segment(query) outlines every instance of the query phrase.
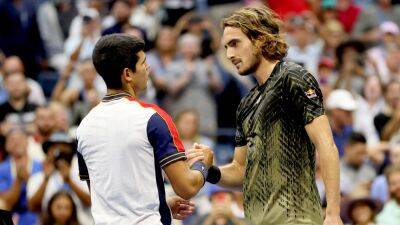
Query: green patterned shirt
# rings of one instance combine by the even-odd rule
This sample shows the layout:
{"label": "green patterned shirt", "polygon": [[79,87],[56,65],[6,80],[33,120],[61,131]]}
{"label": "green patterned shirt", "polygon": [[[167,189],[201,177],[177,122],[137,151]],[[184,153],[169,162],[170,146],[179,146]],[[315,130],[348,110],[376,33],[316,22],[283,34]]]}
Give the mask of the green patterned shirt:
{"label": "green patterned shirt", "polygon": [[315,148],[305,130],[305,126],[314,119],[324,114],[322,95],[317,82],[313,76],[303,68],[296,64],[282,61],[277,64],[267,81],[263,84],[252,89],[248,95],[241,101],[237,113],[237,123],[236,146],[248,146],[246,165],[246,170],[243,187],[245,212],[246,218],[254,225],[279,225],[283,224],[298,225],[302,224],[313,225],[319,225],[323,223],[321,205],[315,181]]}

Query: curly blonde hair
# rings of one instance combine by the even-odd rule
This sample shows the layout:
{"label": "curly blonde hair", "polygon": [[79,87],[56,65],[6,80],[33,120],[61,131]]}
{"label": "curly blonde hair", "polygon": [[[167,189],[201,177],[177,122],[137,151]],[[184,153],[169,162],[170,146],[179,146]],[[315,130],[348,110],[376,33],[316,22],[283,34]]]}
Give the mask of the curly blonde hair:
{"label": "curly blonde hair", "polygon": [[222,20],[222,27],[233,27],[238,28],[255,44],[257,48],[261,49],[261,52],[264,57],[269,60],[280,60],[286,56],[288,48],[288,45],[284,39],[279,33],[279,27],[282,22],[280,20],[275,13],[266,7],[258,7],[254,8],[250,7],[245,7],[234,12],[228,17]]}

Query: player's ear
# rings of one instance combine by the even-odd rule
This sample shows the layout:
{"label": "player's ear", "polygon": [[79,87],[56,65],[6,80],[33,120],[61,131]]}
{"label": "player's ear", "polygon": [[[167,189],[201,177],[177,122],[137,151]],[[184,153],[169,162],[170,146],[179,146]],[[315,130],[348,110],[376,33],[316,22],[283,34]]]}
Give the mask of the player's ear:
{"label": "player's ear", "polygon": [[128,68],[124,68],[124,70],[123,70],[121,78],[124,83],[124,81],[127,82],[131,82],[134,76],[134,74],[132,70]]}

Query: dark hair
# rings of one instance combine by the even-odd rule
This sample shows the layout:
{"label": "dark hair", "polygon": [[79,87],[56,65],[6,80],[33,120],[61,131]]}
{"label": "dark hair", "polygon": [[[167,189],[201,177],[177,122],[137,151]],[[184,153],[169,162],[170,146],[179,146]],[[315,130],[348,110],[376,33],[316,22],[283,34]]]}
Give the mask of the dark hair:
{"label": "dark hair", "polygon": [[367,142],[365,136],[362,134],[358,132],[352,132],[349,137],[348,140],[348,144],[350,145],[358,143],[363,143],[365,144]]}
{"label": "dark hair", "polygon": [[92,55],[93,63],[96,70],[99,74],[104,80],[108,88],[115,89],[122,89],[121,75],[124,69],[128,68],[135,72],[136,65],[138,58],[137,53],[144,50],[144,41],[137,37],[125,34],[112,34],[104,36],[97,42]]}
{"label": "dark hair", "polygon": [[67,225],[79,225],[79,223],[77,217],[77,211],[76,206],[71,196],[68,192],[64,191],[58,191],[52,196],[48,203],[47,208],[46,215],[42,216],[44,217],[42,225],[54,225],[56,221],[55,220],[54,216],[52,213],[51,207],[55,201],[57,199],[60,197],[67,197],[72,204],[72,214],[70,218],[67,222]]}

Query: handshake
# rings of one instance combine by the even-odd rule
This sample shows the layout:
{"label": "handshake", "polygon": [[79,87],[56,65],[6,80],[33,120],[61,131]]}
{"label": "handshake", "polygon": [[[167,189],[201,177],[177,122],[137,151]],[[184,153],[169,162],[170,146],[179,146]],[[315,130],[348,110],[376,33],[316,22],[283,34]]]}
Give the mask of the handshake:
{"label": "handshake", "polygon": [[190,168],[194,170],[199,170],[203,175],[205,179],[205,181],[207,181],[214,184],[218,182],[220,179],[221,174],[220,173],[219,169],[217,167],[213,166],[214,158],[214,154],[210,147],[202,144],[195,143],[192,148],[186,151],[187,162]]}

